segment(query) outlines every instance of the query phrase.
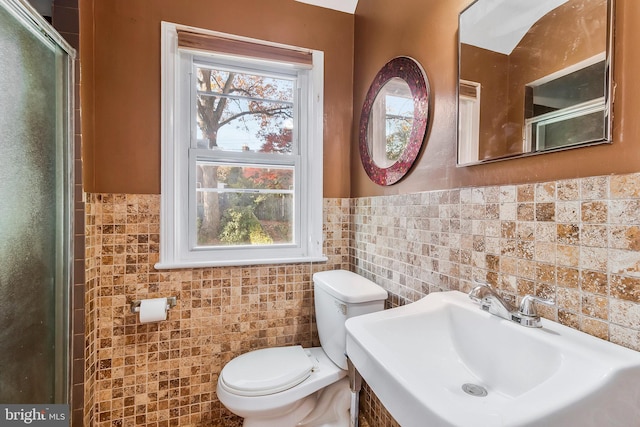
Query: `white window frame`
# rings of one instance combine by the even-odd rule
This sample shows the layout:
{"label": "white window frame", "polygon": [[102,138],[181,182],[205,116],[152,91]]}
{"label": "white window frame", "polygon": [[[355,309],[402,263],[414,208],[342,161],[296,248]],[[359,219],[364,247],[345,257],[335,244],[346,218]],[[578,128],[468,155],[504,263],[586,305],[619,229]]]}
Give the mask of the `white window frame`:
{"label": "white window frame", "polygon": [[[191,148],[192,118],[194,107],[192,81],[190,76],[194,61],[210,55],[238,63],[244,61],[255,63],[256,59],[206,53],[178,48],[177,31],[184,30],[291,49],[298,48],[169,23],[162,21],[161,74],[161,108],[162,114],[161,143],[161,201],[160,224],[160,256],[155,268],[163,269],[327,261],[322,251],[323,114],[324,52],[312,50],[312,67],[306,67],[279,63],[279,67],[289,67],[301,82],[300,115],[299,152],[295,160],[296,165],[295,182],[299,204],[295,214],[296,233],[295,244],[289,245],[195,247],[190,239],[190,215],[195,215],[195,198],[190,194],[195,184],[191,184],[190,169],[198,158],[211,158],[211,151]],[[218,161],[245,164],[252,159],[251,153],[226,153],[220,154]],[[274,165],[290,162],[274,155],[272,159]],[[274,63],[262,60],[267,69]]]}
{"label": "white window frame", "polygon": [[479,162],[479,141],[481,93],[481,83],[464,80],[460,80],[460,84],[471,88],[475,88],[475,96],[471,96],[459,95],[458,150],[458,165],[462,165]]}
{"label": "white window frame", "polygon": [[[606,123],[609,114],[607,104],[607,96],[597,98],[544,114],[539,115],[531,118],[525,119],[525,125],[523,129],[523,151],[526,153],[543,151],[547,148],[544,139],[542,129],[547,125],[591,114],[599,111],[603,111],[603,119]],[[526,84],[525,87],[529,87],[533,88],[550,82],[576,72],[600,62],[606,62],[606,52],[600,53],[563,69],[559,70],[541,78]],[[592,141],[580,141],[573,144],[550,148],[567,148],[577,145],[587,144],[593,142],[601,141],[601,138],[597,138]],[[533,130],[534,126],[537,130],[535,140],[533,137]]]}

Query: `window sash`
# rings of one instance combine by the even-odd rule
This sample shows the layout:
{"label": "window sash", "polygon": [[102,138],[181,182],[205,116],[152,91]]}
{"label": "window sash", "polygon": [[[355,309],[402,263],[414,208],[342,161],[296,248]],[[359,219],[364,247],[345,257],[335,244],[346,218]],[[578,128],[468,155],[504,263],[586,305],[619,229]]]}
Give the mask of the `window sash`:
{"label": "window sash", "polygon": [[275,99],[263,98],[252,97],[239,95],[226,94],[218,92],[209,92],[198,90],[195,92],[199,96],[207,96],[223,98],[231,99],[236,100],[243,100],[261,102],[287,105],[294,106],[294,102]]}
{"label": "window sash", "polygon": [[[197,88],[197,68],[207,68],[261,76],[284,80],[290,80],[294,82],[293,105],[293,125],[292,154],[299,154],[300,150],[299,143],[299,135],[306,131],[300,127],[301,123],[300,119],[301,115],[306,113],[306,109],[303,105],[305,101],[301,88],[306,78],[307,70],[296,70],[281,64],[263,64],[258,68],[255,61],[251,63],[246,61],[242,63],[225,58],[217,57],[214,52],[208,56],[196,55],[192,53],[181,53],[191,65],[191,102],[190,109],[192,118],[197,117],[197,97],[200,92]],[[198,126],[196,120],[191,120],[191,148],[198,148]],[[275,102],[287,105],[288,101],[275,101],[268,99],[259,99],[263,102]],[[211,96],[223,96],[231,98],[237,97],[211,93]],[[238,97],[242,99],[252,100],[254,98]]]}
{"label": "window sash", "polygon": [[[203,149],[189,149],[189,199],[187,215],[188,219],[189,251],[200,251],[205,250],[214,252],[231,250],[235,248],[250,247],[246,245],[198,245],[197,240],[197,197],[198,193],[197,182],[197,167],[199,163],[221,166],[245,166],[261,168],[269,167],[278,168],[293,168],[293,189],[261,190],[247,190],[253,193],[268,193],[293,194],[293,207],[292,224],[293,238],[291,243],[285,243],[266,245],[253,245],[249,248],[262,248],[269,249],[280,248],[303,249],[303,243],[300,238],[307,233],[307,224],[304,224],[301,216],[302,206],[300,167],[301,160],[300,156],[286,156],[270,153],[252,153],[248,156],[240,156],[236,153],[220,152]],[[224,192],[243,192],[243,189],[225,189]],[[247,162],[248,157],[253,161]]]}

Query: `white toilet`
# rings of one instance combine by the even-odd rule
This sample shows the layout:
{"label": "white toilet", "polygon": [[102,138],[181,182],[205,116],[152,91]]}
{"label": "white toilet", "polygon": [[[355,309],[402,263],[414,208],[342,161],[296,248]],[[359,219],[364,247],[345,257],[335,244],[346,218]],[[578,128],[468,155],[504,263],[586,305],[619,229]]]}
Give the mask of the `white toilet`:
{"label": "white toilet", "polygon": [[244,418],[244,427],[292,427],[296,426],[321,427],[349,427],[350,390],[347,375],[345,321],[351,317],[382,310],[388,293],[381,287],[359,275],[345,270],[332,270],[313,274],[316,320],[321,346],[305,349],[300,346],[277,347],[257,350],[238,356],[225,365],[220,374],[217,386],[217,397],[230,411]]}

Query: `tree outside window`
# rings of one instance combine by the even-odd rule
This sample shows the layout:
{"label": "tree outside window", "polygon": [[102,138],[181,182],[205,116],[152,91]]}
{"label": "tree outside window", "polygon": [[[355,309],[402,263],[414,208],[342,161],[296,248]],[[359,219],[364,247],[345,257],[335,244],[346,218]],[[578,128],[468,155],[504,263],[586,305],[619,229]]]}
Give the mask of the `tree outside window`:
{"label": "tree outside window", "polygon": [[[256,164],[235,164],[227,162],[202,161],[197,163],[197,217],[196,221],[197,245],[203,246],[288,244],[293,242],[294,194],[294,168],[282,165]],[[196,70],[196,148],[218,151],[245,153],[268,153],[289,156],[295,154],[294,139],[294,97],[295,79],[198,66]]]}

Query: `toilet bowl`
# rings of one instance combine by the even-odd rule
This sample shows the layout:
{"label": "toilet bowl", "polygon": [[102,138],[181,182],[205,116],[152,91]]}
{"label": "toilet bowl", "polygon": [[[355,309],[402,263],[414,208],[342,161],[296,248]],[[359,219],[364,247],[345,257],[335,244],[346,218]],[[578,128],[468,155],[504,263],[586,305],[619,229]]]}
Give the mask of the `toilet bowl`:
{"label": "toilet bowl", "polygon": [[[304,349],[298,345],[252,351],[230,361],[220,375],[217,388],[218,398],[229,410],[245,419],[245,426],[279,427],[294,426],[306,416],[316,405],[318,391],[346,377],[347,372],[336,366],[328,357],[320,347]],[[228,374],[228,367],[238,371],[242,370],[247,361],[253,366],[247,369],[254,372],[265,366],[269,372],[262,376],[265,381],[248,384],[233,376],[237,373]],[[305,378],[286,389],[282,390],[283,386],[299,373],[302,363],[298,360],[300,353],[310,362],[309,370]],[[270,365],[272,357],[282,357],[279,371]],[[284,352],[269,354],[272,350],[286,350]],[[286,363],[290,361],[292,369],[287,369]],[[261,423],[251,423],[255,419]],[[250,360],[241,357],[249,356]]]}
{"label": "toilet bowl", "polygon": [[356,274],[343,270],[334,270],[314,274],[314,296],[319,337],[322,347],[304,348],[300,346],[279,347],[256,350],[238,356],[225,365],[218,378],[217,391],[218,399],[232,412],[244,419],[243,427],[349,427],[349,415],[350,395],[349,382],[347,378],[345,351],[346,343],[346,331],[343,323],[350,317],[383,309],[387,295],[386,291],[374,283]]}

